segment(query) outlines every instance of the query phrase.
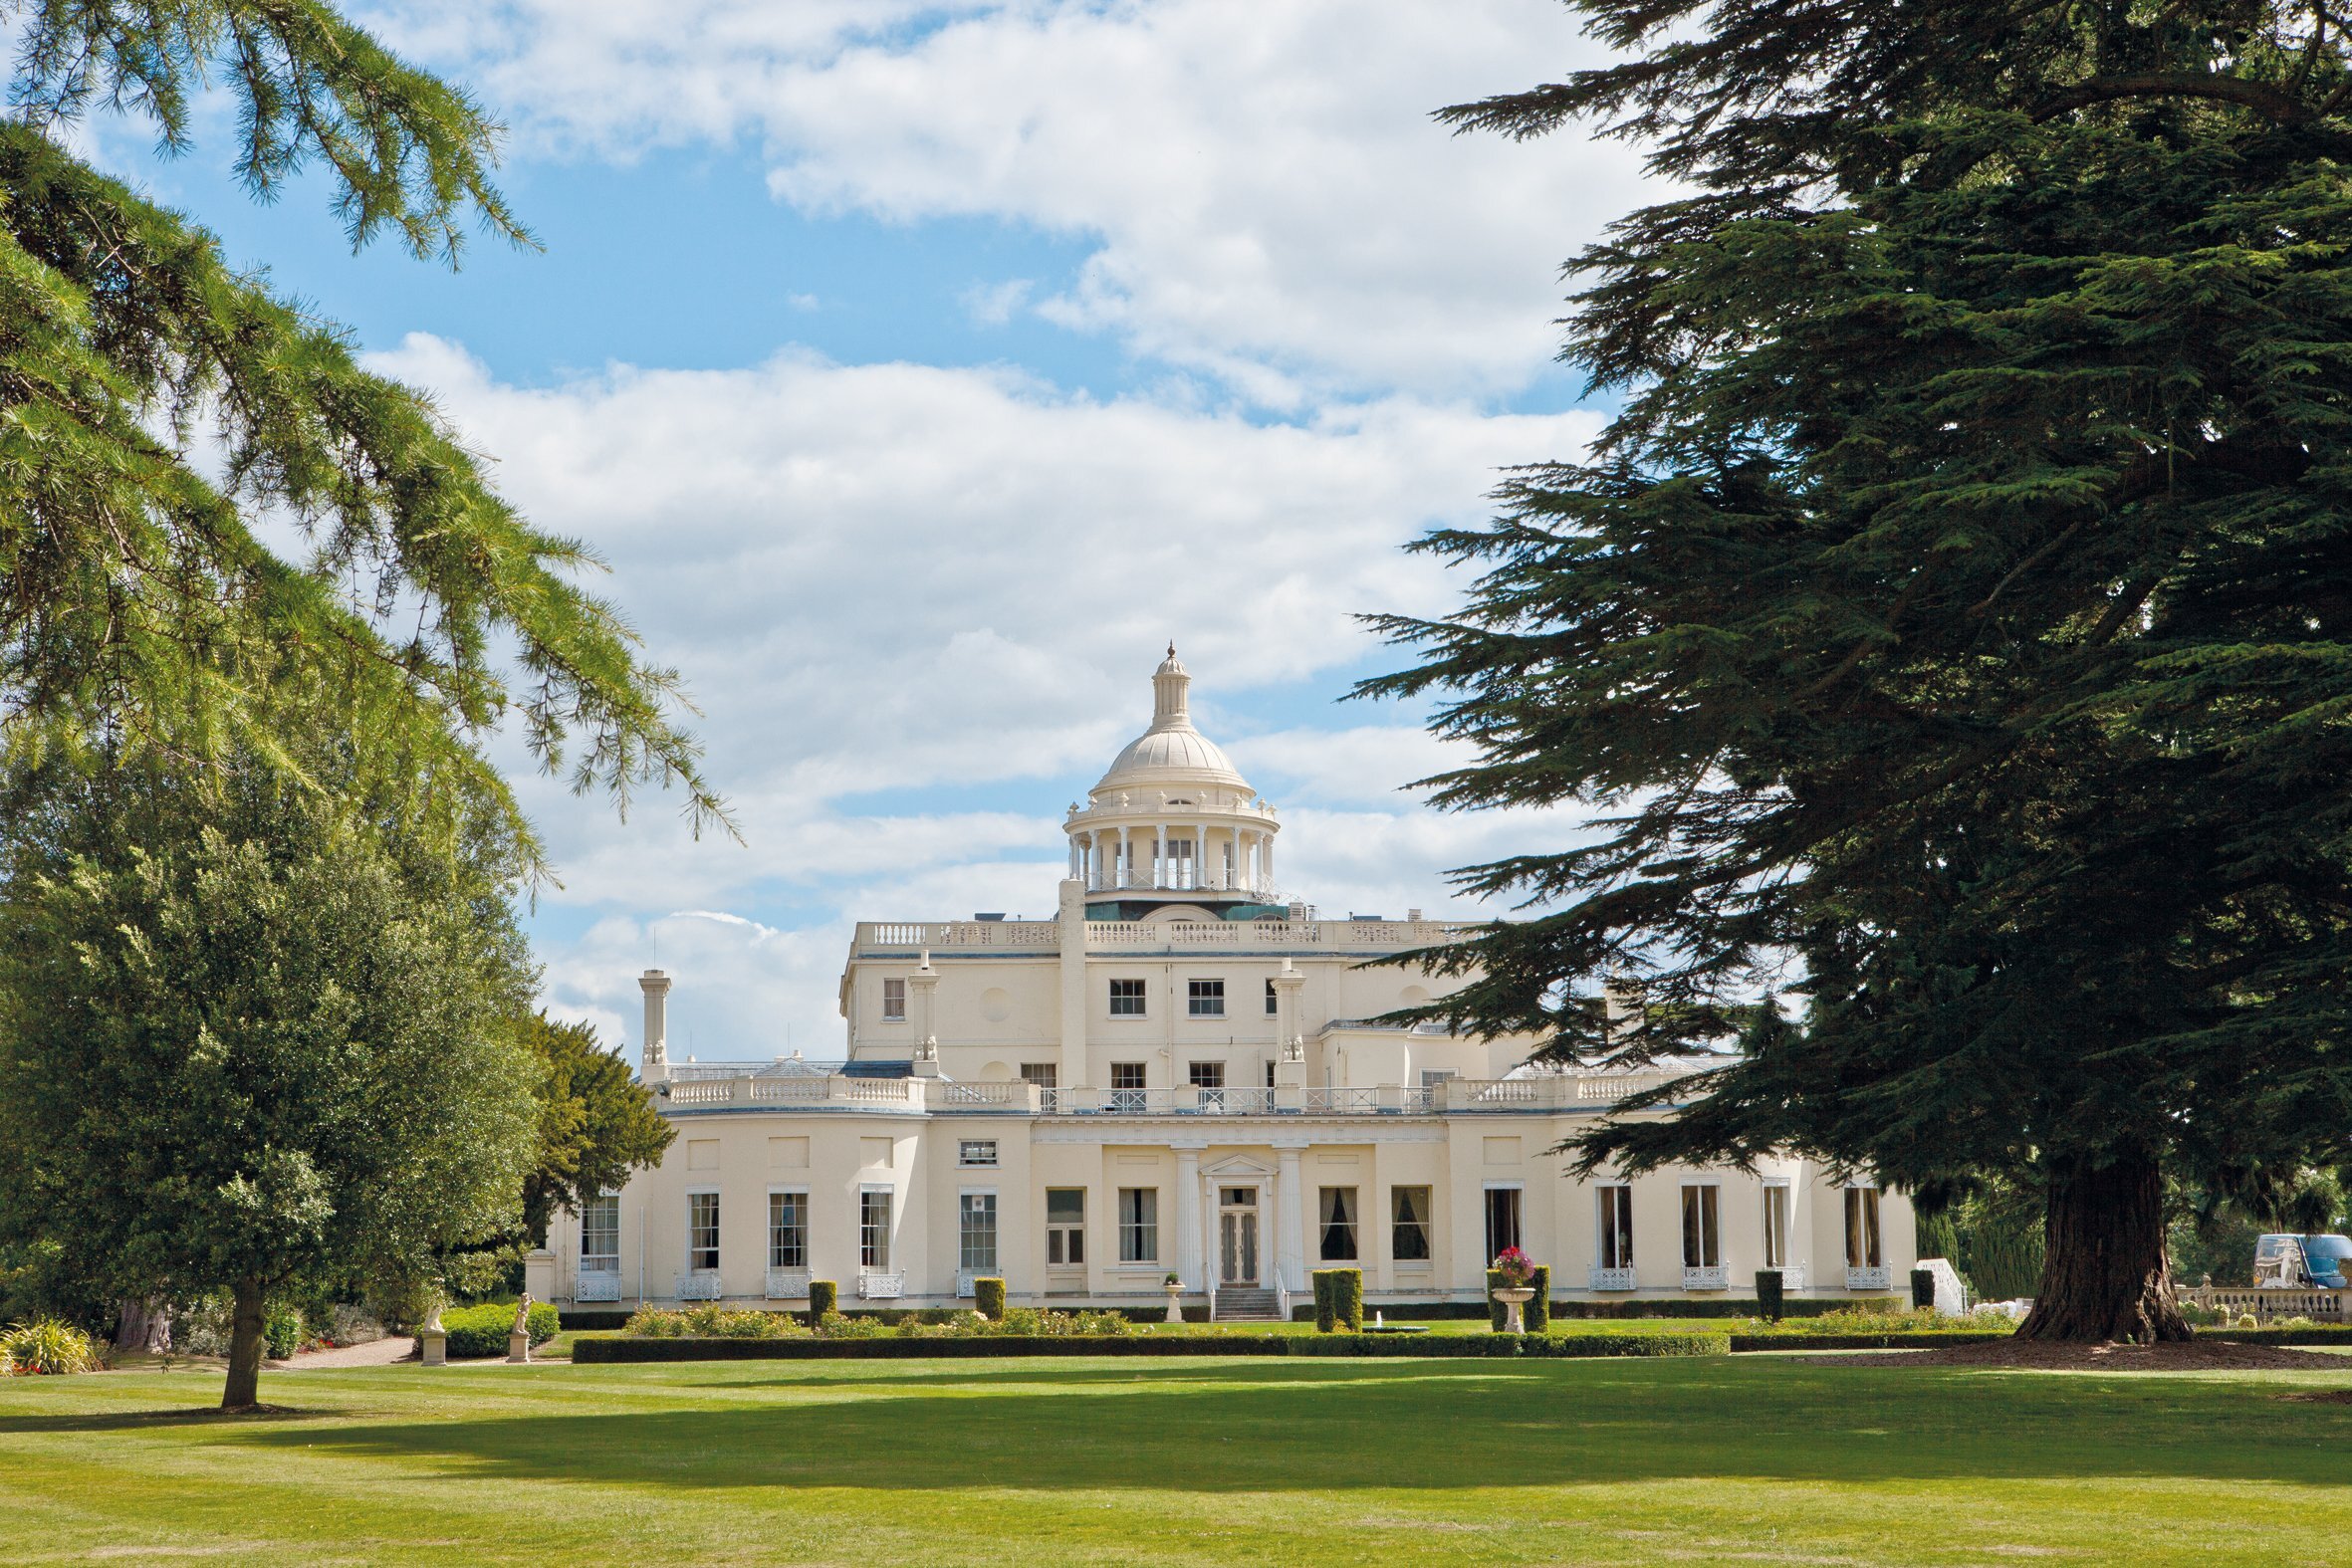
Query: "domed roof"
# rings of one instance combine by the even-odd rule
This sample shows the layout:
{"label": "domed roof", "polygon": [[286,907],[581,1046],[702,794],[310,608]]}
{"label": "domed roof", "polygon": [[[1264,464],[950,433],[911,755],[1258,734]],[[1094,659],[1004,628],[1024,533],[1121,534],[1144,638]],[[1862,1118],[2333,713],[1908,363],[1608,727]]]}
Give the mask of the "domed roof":
{"label": "domed roof", "polygon": [[1177,658],[1172,642],[1166,658],[1154,673],[1155,709],[1152,727],[1123,749],[1093,791],[1150,784],[1215,785],[1247,792],[1250,787],[1223,751],[1194,728],[1188,713],[1189,674]]}

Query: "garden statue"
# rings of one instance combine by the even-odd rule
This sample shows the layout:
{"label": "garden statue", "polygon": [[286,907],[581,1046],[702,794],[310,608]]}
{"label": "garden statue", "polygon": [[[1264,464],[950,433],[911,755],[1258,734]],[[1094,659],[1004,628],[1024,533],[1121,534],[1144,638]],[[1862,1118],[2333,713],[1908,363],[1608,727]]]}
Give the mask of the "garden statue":
{"label": "garden statue", "polygon": [[511,1364],[530,1364],[530,1347],[529,1316],[534,1300],[527,1289],[520,1295],[510,1336],[507,1360]]}
{"label": "garden statue", "polygon": [[436,1298],[429,1307],[417,1333],[417,1344],[420,1363],[426,1367],[446,1365],[446,1332],[441,1320],[441,1305]]}

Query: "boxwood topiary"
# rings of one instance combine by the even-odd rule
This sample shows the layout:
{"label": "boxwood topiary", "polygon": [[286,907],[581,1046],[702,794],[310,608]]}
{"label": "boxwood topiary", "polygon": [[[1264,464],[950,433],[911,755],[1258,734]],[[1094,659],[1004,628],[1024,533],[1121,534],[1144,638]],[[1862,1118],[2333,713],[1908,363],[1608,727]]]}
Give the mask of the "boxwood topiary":
{"label": "boxwood topiary", "polygon": [[1336,1319],[1332,1285],[1332,1270],[1315,1270],[1310,1273],[1314,1306],[1314,1320],[1317,1332],[1326,1334],[1334,1331]]}
{"label": "boxwood topiary", "polygon": [[975,1308],[979,1314],[993,1322],[1003,1320],[1006,1308],[1006,1283],[1000,1277],[977,1277],[974,1282]]}
{"label": "boxwood topiary", "polygon": [[812,1280],[809,1289],[809,1320],[813,1327],[822,1322],[826,1315],[835,1311],[837,1304],[837,1284],[828,1280]]}
{"label": "boxwood topiary", "polygon": [[1776,1322],[1782,1318],[1784,1307],[1784,1277],[1780,1269],[1762,1269],[1755,1276],[1759,1313],[1764,1320]]}
{"label": "boxwood topiary", "polygon": [[1325,1271],[1329,1279],[1328,1289],[1330,1317],[1337,1330],[1352,1333],[1360,1333],[1363,1325],[1363,1288],[1361,1268],[1336,1268]]}

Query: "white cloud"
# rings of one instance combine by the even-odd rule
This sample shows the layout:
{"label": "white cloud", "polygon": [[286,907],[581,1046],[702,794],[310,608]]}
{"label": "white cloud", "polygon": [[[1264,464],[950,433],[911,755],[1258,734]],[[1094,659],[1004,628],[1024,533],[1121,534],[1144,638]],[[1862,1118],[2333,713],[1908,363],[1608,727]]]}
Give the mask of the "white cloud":
{"label": "white cloud", "polygon": [[1392,791],[1445,762],[1444,748],[1394,721],[1320,732],[1258,710],[1373,652],[1353,614],[1366,609],[1442,610],[1456,589],[1439,567],[1398,548],[1431,524],[1475,521],[1499,464],[1580,451],[1597,427],[1593,415],[1507,416],[1393,398],[1293,426],[1133,399],[1104,402],[1059,394],[1006,371],[831,363],[793,354],[740,371],[610,371],[545,389],[504,385],[454,345],[419,336],[373,362],[430,390],[475,448],[497,454],[499,484],[539,525],[587,539],[615,568],[599,589],[616,600],[702,704],[710,776],[732,798],[749,844],[694,840],[651,798],[623,828],[599,800],[575,800],[545,779],[524,783],[566,884],[542,900],[551,912],[603,916],[580,939],[542,943],[551,1000],[573,1016],[633,1020],[633,977],[657,948],[724,1053],[790,1030],[803,1049],[836,1048],[831,990],[852,919],[1049,912],[1064,855],[1058,825],[1066,781],[1088,782],[1148,715],[1147,674],[1172,635],[1195,673],[1202,721],[1284,804],[1283,882],[1327,909],[1442,907],[1441,870],[1564,824],[1509,814],[1447,819]]}
{"label": "white cloud", "polygon": [[1265,405],[1287,408],[1333,386],[1477,392],[1518,387],[1556,346],[1557,264],[1640,196],[1637,153],[1622,145],[1453,136],[1428,117],[1437,107],[1529,85],[1599,58],[1563,8],[1536,0],[1457,0],[1447,5],[1308,0],[1246,7],[1227,0],[1027,0],[947,6],[713,0],[390,0],[378,21],[402,45],[466,76],[516,127],[522,146],[629,158],[648,145],[750,139],[766,151],[775,194],[813,212],[855,211],[906,222],[945,215],[1003,218],[1097,242],[1076,282],[1038,308],[1064,326],[1115,333],[1139,352],[1212,373]]}

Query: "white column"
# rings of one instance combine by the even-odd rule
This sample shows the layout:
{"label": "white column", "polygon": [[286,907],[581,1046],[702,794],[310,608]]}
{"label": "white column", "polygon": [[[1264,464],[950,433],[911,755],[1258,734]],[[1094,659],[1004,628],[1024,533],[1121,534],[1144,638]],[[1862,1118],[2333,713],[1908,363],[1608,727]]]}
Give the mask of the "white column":
{"label": "white column", "polygon": [[1277,1262],[1286,1288],[1300,1292],[1308,1286],[1303,1264],[1305,1252],[1301,1181],[1301,1150],[1294,1148],[1278,1149],[1279,1169],[1277,1200]]}
{"label": "white column", "polygon": [[1123,886],[1132,880],[1132,863],[1131,828],[1123,824],[1119,830],[1119,842],[1117,850],[1118,865],[1115,869],[1118,874],[1115,885]]}
{"label": "white column", "polygon": [[1070,879],[1078,879],[1082,873],[1081,848],[1081,837],[1076,834],[1071,834],[1069,840],[1068,875]]}
{"label": "white column", "polygon": [[1207,823],[1196,824],[1193,830],[1193,881],[1196,889],[1206,889],[1209,885]]}
{"label": "white column", "polygon": [[1173,1268],[1187,1290],[1214,1288],[1203,1266],[1201,1211],[1202,1190],[1198,1150],[1178,1149],[1176,1153],[1177,1170],[1175,1231],[1178,1248]]}
{"label": "white column", "polygon": [[1262,852],[1263,888],[1270,891],[1276,886],[1274,863],[1274,836],[1271,831],[1264,835]]}
{"label": "white column", "polygon": [[1169,843],[1170,833],[1169,824],[1163,821],[1155,824],[1155,837],[1152,886],[1156,888],[1169,886],[1171,878]]}

